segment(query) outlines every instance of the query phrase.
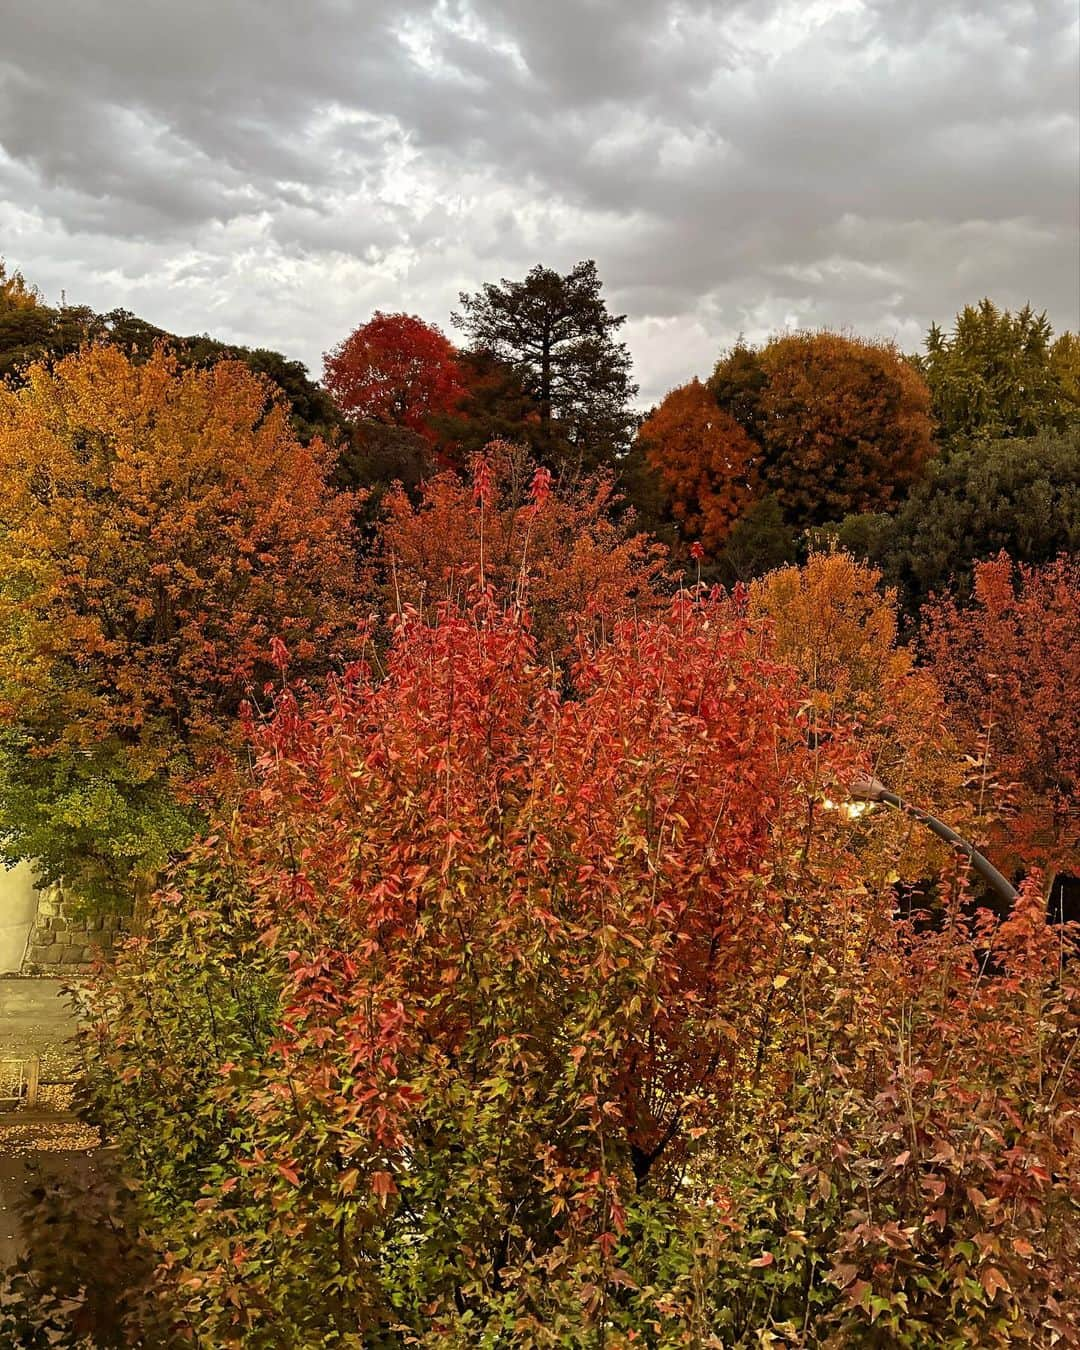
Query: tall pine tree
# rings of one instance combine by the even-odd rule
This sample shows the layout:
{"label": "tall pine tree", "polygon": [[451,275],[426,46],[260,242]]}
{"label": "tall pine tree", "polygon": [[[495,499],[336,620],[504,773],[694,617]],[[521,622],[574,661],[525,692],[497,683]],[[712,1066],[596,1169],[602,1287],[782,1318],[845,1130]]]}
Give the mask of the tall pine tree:
{"label": "tall pine tree", "polygon": [[477,294],[460,294],[461,312],[453,316],[454,324],[466,334],[472,351],[490,356],[513,369],[538,410],[539,426],[528,436],[534,453],[556,473],[569,477],[600,467],[623,454],[635,419],[629,405],[638,390],[630,376],[631,358],[625,345],[614,338],[626,316],[609,314],[594,261],[581,261],[566,276],[537,264],[523,280],[485,284]]}

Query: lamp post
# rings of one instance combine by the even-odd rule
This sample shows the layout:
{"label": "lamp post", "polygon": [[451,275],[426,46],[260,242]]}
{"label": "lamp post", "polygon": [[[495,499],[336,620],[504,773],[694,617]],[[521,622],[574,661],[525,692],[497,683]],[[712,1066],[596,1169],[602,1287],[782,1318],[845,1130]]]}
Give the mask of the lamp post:
{"label": "lamp post", "polygon": [[869,775],[860,775],[848,785],[848,793],[853,800],[871,803],[883,803],[902,811],[927,826],[933,833],[967,857],[973,868],[998,895],[1010,904],[1018,898],[1018,892],[985,856],[938,818],[904,800],[889,790],[877,779]]}

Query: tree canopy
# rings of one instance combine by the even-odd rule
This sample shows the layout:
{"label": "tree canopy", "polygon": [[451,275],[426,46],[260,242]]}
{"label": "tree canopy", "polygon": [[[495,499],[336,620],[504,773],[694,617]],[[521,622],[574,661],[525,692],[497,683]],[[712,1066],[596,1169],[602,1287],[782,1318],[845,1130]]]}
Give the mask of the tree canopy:
{"label": "tree canopy", "polygon": [[1080,427],[1063,432],[1044,431],[1034,437],[961,445],[940,455],[895,516],[873,515],[850,517],[829,532],[854,552],[880,564],[890,581],[900,586],[908,609],[913,612],[934,592],[943,593],[954,585],[961,596],[970,596],[975,564],[1006,551],[1015,562],[1038,564],[1080,550]]}
{"label": "tree canopy", "polygon": [[266,348],[250,348],[222,342],[205,335],[179,337],[121,308],[98,314],[88,307],[63,304],[57,308],[46,305],[35,291],[24,284],[18,294],[32,296],[33,304],[15,301],[16,290],[9,285],[0,288],[0,379],[18,384],[32,364],[58,360],[91,343],[112,343],[136,361],[148,360],[158,345],[168,348],[180,365],[205,368],[221,360],[238,360],[258,374],[267,375],[285,395],[295,433],[305,442],[317,436],[333,444],[344,434],[345,424],[328,393],[311,380],[303,363]]}
{"label": "tree canopy", "polygon": [[775,495],[789,522],[803,528],[857,512],[894,509],[921,475],[933,453],[929,390],[920,376],[892,345],[822,331],[777,337],[758,350],[738,347],[720,360],[708,385],[721,409],[732,415],[759,446],[756,468],[764,491]]}
{"label": "tree canopy", "polygon": [[116,891],[131,873],[152,872],[190,838],[195,775],[212,768],[216,751],[237,749],[239,703],[275,671],[274,642],[285,640],[312,673],[349,654],[356,642],[350,498],[329,487],[331,452],[318,440],[305,447],[294,437],[281,395],[237,361],[186,370],[161,350],[138,364],[115,347],[100,346],[28,372],[20,389],[0,389],[0,494],[5,504],[0,543],[0,704],[4,725],[0,764],[0,824],[7,858],[34,858],[48,877]]}
{"label": "tree canopy", "polygon": [[1080,424],[1080,392],[1077,387],[1078,353],[1076,336],[1067,332],[1054,343],[1052,328],[1045,313],[1036,313],[1028,304],[1014,314],[985,298],[977,305],[963,308],[949,334],[935,324],[927,334],[924,353],[917,361],[931,390],[932,408],[939,438],[948,446],[1018,437],[1031,438],[1041,431],[1061,431]]}
{"label": "tree canopy", "polygon": [[655,494],[662,504],[661,513],[674,520],[683,541],[700,541],[707,553],[717,553],[737,521],[757,497],[756,445],[732,415],[720,409],[710,391],[698,380],[671,391],[639,427],[635,450],[643,462],[637,472],[648,473],[656,479]]}
{"label": "tree canopy", "polygon": [[454,347],[437,327],[405,313],[387,314],[378,311],[324,356],[324,382],[339,408],[347,417],[402,427],[434,442],[432,419],[452,409],[464,393]]}

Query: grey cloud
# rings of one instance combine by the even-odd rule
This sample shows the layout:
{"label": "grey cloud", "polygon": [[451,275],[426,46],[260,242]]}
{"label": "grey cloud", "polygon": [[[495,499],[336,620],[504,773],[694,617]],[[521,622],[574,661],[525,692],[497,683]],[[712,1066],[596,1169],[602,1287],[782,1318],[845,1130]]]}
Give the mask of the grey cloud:
{"label": "grey cloud", "polygon": [[983,295],[1048,307],[1057,326],[1077,326],[1080,292],[1077,257],[1077,28],[1072,0],[1023,5],[998,0],[646,0],[194,0],[183,7],[157,0],[41,0],[6,14],[0,72],[0,249],[37,280],[92,303],[126,303],[167,327],[218,328],[228,337],[281,346],[311,362],[374,307],[412,309],[445,326],[458,289],[544,261],[560,267],[594,255],[617,307],[627,311],[645,399],[675,372],[694,373],[705,350],[791,322],[835,324],[915,341],[928,323]]}

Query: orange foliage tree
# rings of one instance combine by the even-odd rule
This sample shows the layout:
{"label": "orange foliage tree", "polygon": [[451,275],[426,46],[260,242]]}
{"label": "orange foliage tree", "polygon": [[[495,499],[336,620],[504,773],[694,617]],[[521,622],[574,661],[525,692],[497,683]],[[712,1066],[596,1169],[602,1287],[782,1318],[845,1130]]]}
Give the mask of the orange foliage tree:
{"label": "orange foliage tree", "polygon": [[351,539],[353,500],[327,486],[331,454],[321,442],[299,444],[270,385],[237,362],[183,371],[162,351],[140,366],[115,348],[97,347],[61,361],[53,370],[33,367],[23,389],[0,392],[0,490],[5,516],[0,538],[0,811],[6,856],[36,858],[48,876],[104,880],[115,893],[131,873],[152,870],[191,834],[190,783],[218,749],[240,744],[235,714],[242,697],[273,673],[275,640],[291,645],[303,669],[315,674],[354,648],[355,565]]}
{"label": "orange foliage tree", "polygon": [[920,475],[933,450],[929,391],[918,371],[890,344],[822,332],[794,334],[773,339],[757,352],[741,346],[721,360],[708,384],[721,408],[733,415],[758,442],[763,490],[777,496],[791,524],[815,525],[856,513],[890,509]]}
{"label": "orange foliage tree", "polygon": [[1052,879],[1054,870],[1076,870],[1080,864],[1080,610],[1080,562],[1067,556],[1039,566],[1015,565],[1005,553],[976,565],[973,603],[962,609],[951,596],[937,599],[924,609],[923,642],[968,753],[984,763],[988,776],[998,785],[1001,815],[995,839],[1005,858],[1017,864],[1045,868]]}
{"label": "orange foliage tree", "polygon": [[463,601],[475,585],[490,588],[499,605],[528,609],[542,653],[562,660],[573,650],[577,634],[601,632],[629,613],[655,608],[656,586],[663,573],[664,550],[643,534],[633,532],[632,519],[616,523],[609,514],[616,499],[611,478],[602,474],[569,487],[556,487],[548,470],[536,468],[521,448],[495,442],[473,461],[472,482],[446,471],[423,484],[417,505],[402,490],[388,496],[376,544],[374,582],[387,609],[400,610],[407,605],[427,610],[443,600]]}
{"label": "orange foliage tree", "polygon": [[455,347],[438,329],[415,316],[378,312],[324,356],[324,382],[340,410],[349,417],[401,426],[434,441],[431,419],[451,411],[465,393]]}
{"label": "orange foliage tree", "polygon": [[720,548],[737,519],[744,514],[756,495],[755,445],[748,434],[730,414],[721,410],[711,392],[697,379],[670,392],[638,430],[638,447],[650,469],[659,478],[663,502],[687,539],[700,541],[707,552]]}
{"label": "orange foliage tree", "polygon": [[[881,573],[842,552],[812,553],[805,565],[782,568],[753,583],[749,591],[750,614],[766,623],[768,638],[778,658],[789,662],[799,671],[817,733],[828,736],[842,732],[856,737],[876,775],[896,792],[922,806],[968,820],[971,816],[963,801],[963,756],[948,731],[945,704],[932,673],[916,666],[913,651],[898,641],[897,592],[881,587]],[[910,881],[937,871],[944,860],[940,849],[923,828],[892,812],[873,812],[861,820],[859,829],[887,876],[895,870]]]}

